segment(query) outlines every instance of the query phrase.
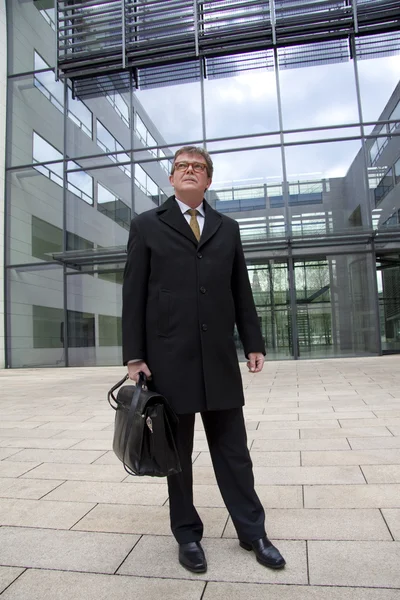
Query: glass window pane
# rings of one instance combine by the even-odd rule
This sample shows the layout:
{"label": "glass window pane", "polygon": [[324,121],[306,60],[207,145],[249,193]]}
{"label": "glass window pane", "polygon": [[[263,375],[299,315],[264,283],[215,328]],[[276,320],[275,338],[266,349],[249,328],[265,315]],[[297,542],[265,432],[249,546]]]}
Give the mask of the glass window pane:
{"label": "glass window pane", "polygon": [[63,278],[63,269],[58,265],[38,265],[38,269],[25,270],[21,268],[7,270],[9,292],[8,315],[10,328],[8,341],[9,347],[10,366],[14,368],[45,366],[65,366],[64,341]]}
{"label": "glass window pane", "polygon": [[[301,68],[295,68],[281,69],[279,74],[282,100],[283,122],[284,129],[288,129],[337,125],[344,123],[355,123],[359,121],[358,114],[354,69],[352,61],[342,63],[313,66],[305,66]],[[278,56],[284,55],[286,49],[278,49]],[[318,132],[314,132],[315,138],[319,137]]]}
{"label": "glass window pane", "polygon": [[79,98],[73,98],[71,89],[68,87],[68,115],[79,128],[91,138],[92,136],[92,114],[90,110],[86,107],[84,103],[79,100]]}

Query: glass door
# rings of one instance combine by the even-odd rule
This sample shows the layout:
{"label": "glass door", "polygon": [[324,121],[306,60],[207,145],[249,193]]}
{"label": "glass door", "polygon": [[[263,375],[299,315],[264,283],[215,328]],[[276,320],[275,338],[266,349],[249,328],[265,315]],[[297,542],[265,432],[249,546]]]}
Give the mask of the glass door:
{"label": "glass door", "polygon": [[334,354],[333,334],[332,336],[334,314],[331,309],[331,272],[332,266],[325,257],[314,260],[297,260],[294,264],[294,276],[296,295],[297,347],[299,358],[318,358]]}
{"label": "glass door", "polygon": [[291,325],[289,299],[288,270],[287,260],[269,260],[262,264],[248,266],[250,280],[262,331],[267,350],[268,358],[273,359],[283,359],[292,357],[291,338]]}
{"label": "glass door", "polygon": [[377,282],[379,302],[380,327],[382,350],[384,354],[400,352],[400,255],[397,254],[377,256]]}

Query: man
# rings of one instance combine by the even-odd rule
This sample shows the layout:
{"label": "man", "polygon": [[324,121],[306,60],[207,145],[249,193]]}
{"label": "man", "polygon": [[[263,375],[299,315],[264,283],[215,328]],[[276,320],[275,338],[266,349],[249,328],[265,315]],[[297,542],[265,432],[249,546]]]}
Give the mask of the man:
{"label": "man", "polygon": [[195,413],[201,413],[216,477],[223,498],[236,529],[241,547],[254,553],[261,564],[273,568],[282,568],[285,564],[283,557],[267,538],[264,527],[264,510],[255,492],[252,465],[248,449],[242,407],[244,403],[242,384],[233,335],[235,322],[247,357],[249,371],[256,373],[262,371],[265,351],[241,245],[238,223],[214,210],[202,197],[212,182],[213,165],[209,154],[201,148],[186,146],[177,151],[174,158],[170,180],[175,192],[161,207],[138,215],[131,224],[123,288],[123,359],[131,379],[136,380],[140,371],[152,378],[151,385],[169,400],[179,419],[176,442],[183,472],[168,477],[171,529],[179,545],[179,563],[194,573],[204,573],[207,567],[205,555],[200,543],[203,533],[203,524],[193,504],[192,473],[192,459]]}

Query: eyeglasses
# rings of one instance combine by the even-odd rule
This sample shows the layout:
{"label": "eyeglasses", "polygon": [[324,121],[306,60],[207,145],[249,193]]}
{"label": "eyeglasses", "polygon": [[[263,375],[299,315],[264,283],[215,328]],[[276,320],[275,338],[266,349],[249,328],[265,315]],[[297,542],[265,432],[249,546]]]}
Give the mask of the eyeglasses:
{"label": "eyeglasses", "polygon": [[207,167],[208,166],[203,163],[195,162],[191,162],[181,161],[183,162],[178,162],[174,164],[175,170],[184,172],[185,171],[191,166],[194,172],[200,173],[205,171]]}

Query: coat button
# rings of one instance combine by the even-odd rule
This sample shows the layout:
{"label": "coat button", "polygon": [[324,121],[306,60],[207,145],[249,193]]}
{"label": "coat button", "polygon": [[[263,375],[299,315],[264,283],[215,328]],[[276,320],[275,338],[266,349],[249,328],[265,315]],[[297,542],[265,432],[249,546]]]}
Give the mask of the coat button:
{"label": "coat button", "polygon": [[206,292],[206,288],[203,286],[200,287],[200,292],[203,294],[207,293]]}
{"label": "coat button", "polygon": [[200,260],[201,259],[203,258],[203,255],[200,253],[198,253],[197,256]]}
{"label": "coat button", "polygon": [[201,327],[202,331],[207,331],[208,327],[206,324],[202,324]]}

